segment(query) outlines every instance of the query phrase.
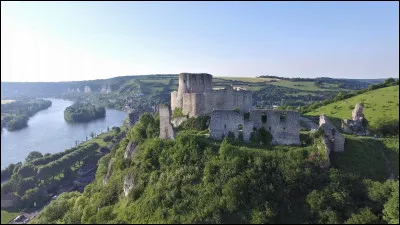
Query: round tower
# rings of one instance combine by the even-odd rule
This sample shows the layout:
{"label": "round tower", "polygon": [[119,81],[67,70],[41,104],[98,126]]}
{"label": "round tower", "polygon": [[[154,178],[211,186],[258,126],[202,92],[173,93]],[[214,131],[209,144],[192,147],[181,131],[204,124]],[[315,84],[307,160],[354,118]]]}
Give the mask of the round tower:
{"label": "round tower", "polygon": [[199,93],[210,92],[212,89],[212,75],[204,73],[197,73],[199,74],[191,73],[183,73],[179,74],[179,82],[178,95],[180,90],[183,93]]}
{"label": "round tower", "polygon": [[[176,98],[173,102],[174,102],[174,106],[177,107],[183,108],[183,97],[184,93],[201,93],[212,92],[212,75],[204,73],[180,73],[179,76],[179,83],[178,90],[176,96]],[[171,102],[172,102],[172,98],[174,98],[175,96],[171,96]]]}

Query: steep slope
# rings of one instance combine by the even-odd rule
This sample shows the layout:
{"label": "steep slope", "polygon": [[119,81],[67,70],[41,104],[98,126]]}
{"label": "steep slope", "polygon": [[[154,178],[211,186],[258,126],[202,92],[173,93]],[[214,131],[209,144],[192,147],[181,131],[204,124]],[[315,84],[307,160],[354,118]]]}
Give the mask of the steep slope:
{"label": "steep slope", "polygon": [[[337,166],[330,169],[321,168],[324,158],[317,146],[319,137],[304,133],[301,139],[308,144],[301,146],[270,147],[245,145],[234,141],[230,143],[226,140],[219,142],[206,138],[203,131],[193,129],[182,129],[175,140],[158,140],[158,126],[157,119],[146,115],[131,129],[124,140],[106,156],[100,160],[95,181],[86,187],[83,193],[74,192],[62,194],[41,212],[33,223],[231,223],[338,223],[357,220],[360,214],[368,213],[368,220],[362,223],[384,222],[386,204],[396,192],[397,181],[377,182],[385,180],[387,176],[383,159],[377,150],[371,149],[364,155],[367,159],[359,159],[359,165],[374,159],[378,161],[372,165],[364,165],[372,168],[359,170],[357,166],[351,167],[351,160],[357,160],[353,155],[361,152],[365,145],[354,141],[348,141],[344,155],[338,155]],[[132,159],[124,157],[130,142],[138,144]],[[349,159],[346,166],[340,156]],[[109,177],[107,183],[103,179],[107,173]],[[378,170],[372,170],[376,164]],[[384,190],[377,194],[375,190]]]}
{"label": "steep slope", "polygon": [[369,91],[365,93],[346,99],[323,106],[305,114],[312,116],[318,116],[324,113],[335,122],[339,119],[351,119],[351,115],[352,111],[357,103],[364,103],[364,114],[369,123],[370,129],[375,129],[381,126],[384,122],[393,121],[399,121],[399,85],[394,85],[396,86],[387,87],[375,90]]}

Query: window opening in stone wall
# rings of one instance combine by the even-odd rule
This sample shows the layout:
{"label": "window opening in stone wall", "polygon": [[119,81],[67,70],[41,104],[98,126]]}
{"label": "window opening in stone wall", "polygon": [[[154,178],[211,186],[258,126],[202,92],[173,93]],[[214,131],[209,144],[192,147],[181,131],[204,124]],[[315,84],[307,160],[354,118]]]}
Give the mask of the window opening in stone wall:
{"label": "window opening in stone wall", "polygon": [[238,125],[238,130],[241,131],[243,130],[243,125],[241,124]]}
{"label": "window opening in stone wall", "polygon": [[285,122],[286,120],[287,115],[286,112],[283,112],[280,116],[280,122]]}
{"label": "window opening in stone wall", "polygon": [[225,123],[224,128],[226,131],[226,125]]}
{"label": "window opening in stone wall", "polygon": [[283,127],[283,131],[287,130],[285,129],[287,128]]}
{"label": "window opening in stone wall", "polygon": [[263,113],[262,114],[261,119],[262,123],[267,123],[267,116],[265,112]]}
{"label": "window opening in stone wall", "polygon": [[247,112],[243,114],[244,116],[244,120],[249,120],[250,116],[250,114],[251,113]]}
{"label": "window opening in stone wall", "polygon": [[269,126],[269,132],[271,132],[271,126]]}

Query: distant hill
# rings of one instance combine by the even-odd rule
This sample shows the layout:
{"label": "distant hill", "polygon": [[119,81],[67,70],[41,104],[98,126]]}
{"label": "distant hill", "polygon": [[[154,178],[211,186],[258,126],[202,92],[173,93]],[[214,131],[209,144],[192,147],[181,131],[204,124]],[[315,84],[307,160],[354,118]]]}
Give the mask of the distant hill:
{"label": "distant hill", "polygon": [[[1,99],[15,98],[27,96],[34,97],[55,97],[70,92],[82,92],[86,91],[95,92],[105,92],[109,90],[113,92],[117,92],[123,89],[131,91],[125,84],[134,80],[140,80],[140,89],[144,93],[169,92],[177,88],[178,74],[157,74],[155,75],[146,75],[122,76],[106,79],[102,79],[82,81],[56,82],[1,82]],[[214,86],[239,85],[246,87],[248,90],[257,91],[264,87],[267,84],[291,88],[303,91],[346,91],[366,88],[373,83],[381,83],[384,79],[344,79],[322,78],[311,79],[299,78],[254,78],[214,77]]]}
{"label": "distant hill", "polygon": [[36,97],[54,97],[59,96],[65,93],[72,92],[81,92],[85,92],[85,86],[89,87],[91,92],[100,92],[107,89],[109,86],[112,92],[117,92],[124,84],[133,80],[147,80],[151,79],[162,80],[168,80],[167,84],[169,83],[169,79],[178,79],[177,74],[161,74],[159,75],[147,75],[125,76],[116,77],[107,79],[103,79],[83,81],[54,82],[1,82],[1,99],[25,97],[27,96]]}

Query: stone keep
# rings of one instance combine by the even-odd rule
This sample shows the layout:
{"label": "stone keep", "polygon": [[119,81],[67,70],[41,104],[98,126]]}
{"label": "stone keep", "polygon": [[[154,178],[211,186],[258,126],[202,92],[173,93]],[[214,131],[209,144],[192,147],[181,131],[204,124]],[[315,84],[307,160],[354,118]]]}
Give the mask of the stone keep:
{"label": "stone keep", "polygon": [[160,131],[159,138],[162,139],[175,139],[175,134],[173,129],[173,125],[171,123],[171,110],[169,106],[170,105],[160,104],[159,107],[160,127]]}
{"label": "stone keep", "polygon": [[179,82],[178,91],[171,92],[171,109],[181,108],[184,114],[190,117],[195,117],[206,114],[210,115],[213,110],[231,110],[238,108],[244,111],[248,111],[252,105],[252,92],[243,90],[236,91],[232,87],[228,87],[222,90],[213,90],[212,81],[212,75],[204,73],[199,74],[187,73],[181,73],[179,76]]}
{"label": "stone keep", "polygon": [[327,117],[323,114],[320,117],[319,124],[319,128],[323,130],[325,134],[325,136],[331,143],[332,151],[337,152],[343,152],[344,150],[345,139],[343,135],[336,129]]}

